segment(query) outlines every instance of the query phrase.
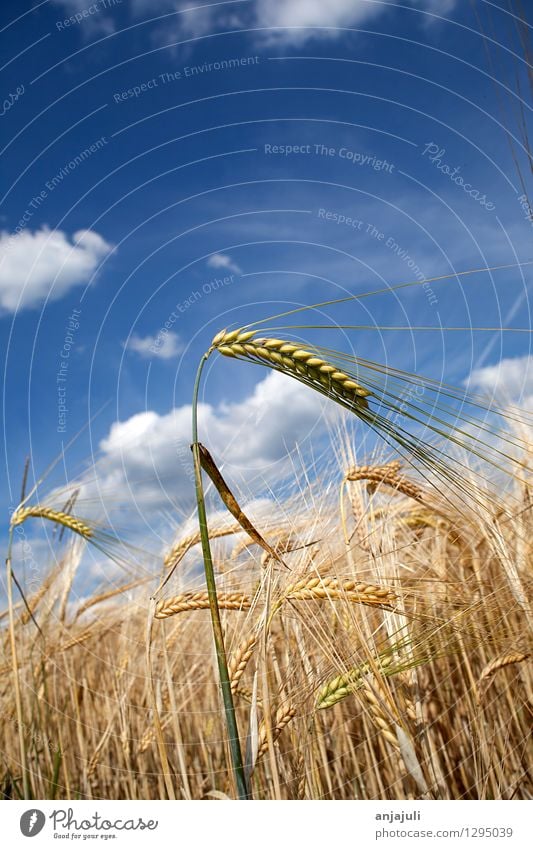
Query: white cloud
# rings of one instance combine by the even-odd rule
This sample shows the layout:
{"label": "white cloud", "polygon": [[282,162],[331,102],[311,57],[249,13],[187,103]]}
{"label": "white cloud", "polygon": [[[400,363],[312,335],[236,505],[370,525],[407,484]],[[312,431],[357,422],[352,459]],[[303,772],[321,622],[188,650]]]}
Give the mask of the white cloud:
{"label": "white cloud", "polygon": [[[194,2],[187,0],[130,0],[131,15],[153,17],[174,11],[178,13],[175,17],[169,17],[157,27],[154,36],[162,44],[171,44],[176,40],[201,37],[220,28],[231,29],[262,27],[273,29],[269,32],[260,34],[257,38],[282,45],[291,44],[300,46],[313,39],[334,38],[342,34],[334,28],[357,26],[389,11],[396,0],[381,3],[377,0],[252,0],[248,3],[222,4]],[[445,17],[455,6],[458,0],[407,0],[414,6]],[[86,19],[83,24],[88,27],[113,28],[112,17],[100,14]],[[54,0],[72,14],[86,6],[86,0]],[[431,18],[421,18],[421,25],[431,24]]]}
{"label": "white cloud", "polygon": [[[338,37],[341,33],[334,28],[351,27],[357,26],[390,10],[394,2],[381,3],[376,0],[256,0],[255,13],[257,25],[275,28],[280,27],[287,29],[278,32],[273,31],[268,40],[300,45],[312,39]],[[409,0],[413,5],[421,9],[439,13],[443,16],[455,6],[457,0]],[[291,31],[292,27],[310,27],[308,31],[295,29]],[[328,29],[318,30],[311,29],[323,27]]]}
{"label": "white cloud", "polygon": [[511,401],[521,404],[526,407],[531,407],[533,398],[533,355],[505,359],[493,365],[475,369],[471,374],[467,382],[470,387],[474,387]]}
{"label": "white cloud", "polygon": [[99,233],[88,230],[76,231],[70,241],[67,234],[62,231],[43,228],[37,231],[24,230],[14,236],[4,231],[0,233],[0,311],[13,313],[19,309],[36,307],[48,297],[53,300],[59,299],[74,287],[89,281],[100,263],[113,248]]}
{"label": "white cloud", "polygon": [[[263,481],[288,469],[290,450],[323,432],[337,412],[336,406],[289,377],[271,372],[257,385],[249,396],[237,403],[224,403],[216,407],[202,403],[199,408],[200,439],[207,445],[218,463],[223,465],[223,472],[237,489],[242,486],[254,489],[253,480]],[[192,505],[193,489],[191,450],[191,405],[184,405],[163,415],[150,411],[141,412],[124,421],[113,424],[108,434],[100,443],[102,457],[98,482],[102,494],[109,492],[123,504],[134,503],[145,517],[177,502],[186,509]]]}
{"label": "white cloud", "polygon": [[133,334],[125,345],[125,348],[134,352],[145,358],[151,358],[153,357],[165,360],[174,358],[182,352],[184,347],[178,334],[169,330],[168,332],[161,332],[156,336],[148,335],[144,337]]}
{"label": "white cloud", "polygon": [[209,257],[207,261],[207,265],[212,268],[219,269],[226,269],[240,275],[242,272],[239,266],[234,262],[230,256],[226,254],[216,253]]}
{"label": "white cloud", "polygon": [[[342,27],[356,25],[383,12],[385,7],[362,0],[294,0],[257,0],[256,7],[256,18],[259,26],[288,28],[293,27]],[[282,41],[301,43],[314,36],[312,32],[295,32],[286,31],[272,35]],[[327,36],[328,32],[321,32],[314,35]],[[335,32],[331,31],[329,35],[334,36]]]}

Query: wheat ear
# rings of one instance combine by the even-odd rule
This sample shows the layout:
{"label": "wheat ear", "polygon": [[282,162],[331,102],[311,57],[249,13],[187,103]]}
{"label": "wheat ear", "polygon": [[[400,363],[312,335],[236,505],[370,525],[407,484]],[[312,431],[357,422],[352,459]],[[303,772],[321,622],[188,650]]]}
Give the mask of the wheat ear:
{"label": "wheat ear", "polygon": [[[162,599],[157,603],[154,615],[156,619],[164,619],[181,612],[193,610],[206,609],[210,607],[209,592],[189,592],[172,597]],[[246,610],[250,609],[252,601],[250,597],[241,593],[236,592],[234,593],[221,593],[218,597],[218,604],[221,609],[236,610]]]}
{"label": "wheat ear", "polygon": [[530,656],[525,653],[518,652],[516,653],[511,653],[494,659],[485,666],[480,677],[480,682],[492,677],[499,669],[506,667],[510,665],[522,662]]}
{"label": "wheat ear", "polygon": [[[316,697],[316,709],[321,710],[331,707],[344,699],[350,694],[362,688],[365,683],[365,675],[368,674],[371,668],[369,663],[364,663],[359,666],[334,678],[321,688]],[[394,659],[392,654],[388,654],[376,659],[377,668],[385,675],[392,673],[387,671],[392,664]]]}
{"label": "wheat ear", "polygon": [[483,669],[478,682],[478,702],[482,701],[490,686],[497,671],[508,666],[522,662],[528,659],[529,654],[520,652],[515,652],[492,659]]}
{"label": "wheat ear", "polygon": [[400,462],[396,460],[381,466],[370,466],[366,465],[355,467],[349,470],[346,475],[346,480],[354,482],[364,480],[368,481],[368,491],[373,493],[378,485],[383,484],[410,498],[419,501],[422,499],[422,491],[417,485],[399,473],[401,468]]}
{"label": "wheat ear", "polygon": [[[283,730],[296,714],[296,708],[287,701],[279,707],[276,713],[275,721],[272,728],[272,735],[274,743],[278,738]],[[268,750],[268,743],[266,726],[263,720],[259,728],[258,739],[258,746],[256,764],[260,759]]]}
{"label": "wheat ear", "polygon": [[36,505],[17,509],[13,514],[11,518],[11,524],[13,527],[21,524],[29,517],[43,518],[51,521],[70,529],[85,538],[90,539],[94,533],[93,529],[80,519],[66,513],[49,508]]}
{"label": "wheat ear", "polygon": [[[169,551],[165,556],[163,562],[166,567],[172,567],[176,566],[190,549],[201,542],[201,533],[198,531],[178,541]],[[210,539],[214,539],[243,533],[242,527],[238,522],[226,527],[210,529],[209,534]]]}
{"label": "wheat ear", "polygon": [[[296,601],[305,601],[342,600],[353,603],[360,603],[372,606],[389,607],[396,600],[396,596],[390,588],[344,579],[312,577],[304,579],[291,585],[279,600],[276,610],[285,600]],[[182,612],[209,608],[209,592],[186,592],[179,595],[162,599],[157,603],[154,615],[156,619],[164,619]],[[252,605],[252,597],[239,592],[218,593],[218,601],[220,609],[235,610],[249,610]]]}
{"label": "wheat ear", "polygon": [[86,629],[57,648],[56,651],[61,652],[65,651],[76,646],[84,643],[93,637],[97,637],[101,639],[104,633],[114,628],[118,628],[120,623],[116,622],[106,627],[102,630],[92,626]]}
{"label": "wheat ear", "polygon": [[284,340],[272,338],[255,338],[255,331],[247,331],[240,329],[228,332],[222,331],[214,337],[211,347],[227,357],[242,358],[268,365],[273,368],[296,376],[312,387],[345,405],[349,402],[363,408],[368,406],[366,399],[372,392],[359,384],[348,375],[314,353],[301,348],[298,344]]}
{"label": "wheat ear", "polygon": [[399,743],[397,735],[394,731],[383,709],[383,704],[387,704],[389,700],[384,689],[374,676],[371,685],[364,675],[361,683],[360,694],[367,706],[373,722],[379,731],[382,737],[397,750],[399,751]]}
{"label": "wheat ear", "polygon": [[228,668],[232,694],[236,694],[242,676],[253,653],[257,642],[257,638],[254,634],[245,638],[239,646],[230,660]]}
{"label": "wheat ear", "polygon": [[344,600],[350,602],[366,604],[372,606],[389,606],[396,600],[396,596],[390,588],[369,584],[348,579],[325,577],[314,577],[304,579],[288,587],[283,594],[283,599],[296,600]]}

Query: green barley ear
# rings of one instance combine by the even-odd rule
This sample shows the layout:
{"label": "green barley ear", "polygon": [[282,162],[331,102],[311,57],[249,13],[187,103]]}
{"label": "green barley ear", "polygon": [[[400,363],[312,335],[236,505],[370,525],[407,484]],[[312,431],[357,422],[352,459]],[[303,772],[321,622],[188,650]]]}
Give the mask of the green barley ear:
{"label": "green barley ear", "polygon": [[367,398],[373,393],[339,368],[316,354],[303,348],[296,343],[274,338],[255,338],[255,332],[242,329],[229,332],[223,331],[214,337],[212,347],[224,356],[248,359],[290,374],[323,394],[327,392],[328,396],[346,406],[346,403],[356,405],[362,410],[368,407]]}
{"label": "green barley ear", "polygon": [[[505,411],[489,403],[482,397],[443,383],[319,346],[303,347],[300,343],[268,336],[259,338],[256,331],[245,327],[233,330],[223,330],[214,337],[208,354],[215,351],[224,356],[257,364],[280,372],[308,386],[354,414],[390,446],[398,449],[406,461],[418,468],[424,478],[431,479],[441,490],[444,483],[462,502],[466,491],[478,507],[486,508],[490,505],[483,493],[486,481],[481,471],[472,471],[472,480],[466,480],[457,464],[449,461],[450,448],[458,448],[481,460],[506,477],[521,478],[528,470],[529,441],[517,433],[531,422],[524,411],[511,408]],[[431,435],[440,440],[441,445],[435,445],[427,438]],[[418,438],[416,428],[425,430],[424,436]],[[509,424],[517,426],[515,434],[510,431]],[[487,421],[488,411],[495,419]]]}

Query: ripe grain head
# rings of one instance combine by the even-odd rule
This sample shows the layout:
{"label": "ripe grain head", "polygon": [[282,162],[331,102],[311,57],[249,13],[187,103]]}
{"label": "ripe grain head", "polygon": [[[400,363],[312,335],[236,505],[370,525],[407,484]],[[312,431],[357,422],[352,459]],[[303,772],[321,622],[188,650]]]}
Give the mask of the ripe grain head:
{"label": "ripe grain head", "polygon": [[70,529],[84,538],[89,539],[94,536],[94,530],[84,521],[67,513],[43,506],[35,505],[33,506],[23,507],[14,512],[11,518],[11,526],[14,527],[23,523],[28,517],[42,518],[53,522]]}
{"label": "ripe grain head", "polygon": [[372,394],[370,390],[363,386],[339,368],[321,357],[317,353],[305,349],[296,343],[274,338],[256,338],[255,332],[241,329],[229,332],[223,331],[213,338],[212,347],[224,356],[245,359],[265,365],[289,375],[303,382],[345,406],[354,407],[361,410],[368,408],[367,397]]}

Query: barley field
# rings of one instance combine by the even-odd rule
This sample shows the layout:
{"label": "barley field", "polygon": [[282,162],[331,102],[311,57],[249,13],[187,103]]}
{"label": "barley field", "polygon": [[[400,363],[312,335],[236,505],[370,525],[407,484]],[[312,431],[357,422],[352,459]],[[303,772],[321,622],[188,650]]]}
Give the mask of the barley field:
{"label": "barley field", "polygon": [[[331,433],[330,462],[314,474],[302,468],[252,524],[246,503],[218,485],[228,513],[208,499],[209,533],[227,666],[248,795],[258,799],[532,799],[532,551],[531,482],[525,466],[504,486],[497,472],[480,480],[480,464],[448,455],[449,482],[437,486],[392,450],[376,449],[371,457],[357,458],[354,433],[345,427]],[[223,708],[200,545],[203,536],[193,522],[181,527],[156,576],[109,582],[81,600],[72,590],[84,548],[99,531],[76,515],[76,507],[62,511],[28,505],[13,515],[13,527],[41,518],[56,525],[57,561],[40,587],[24,601],[13,599],[2,615],[2,794],[4,798],[187,799],[235,798],[236,793]],[[351,394],[366,416],[368,394],[337,373],[342,399]],[[273,343],[257,355],[272,357]]]}
{"label": "barley field", "polygon": [[[87,0],[2,3],[6,51],[2,108],[4,181],[0,235],[4,568],[0,582],[0,798],[4,800],[533,800],[533,362],[531,336],[533,189],[533,3],[520,0],[200,0]],[[37,835],[37,807],[23,811],[15,835]],[[55,829],[53,837],[82,837],[85,825]]]}

